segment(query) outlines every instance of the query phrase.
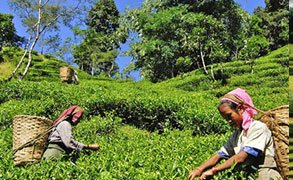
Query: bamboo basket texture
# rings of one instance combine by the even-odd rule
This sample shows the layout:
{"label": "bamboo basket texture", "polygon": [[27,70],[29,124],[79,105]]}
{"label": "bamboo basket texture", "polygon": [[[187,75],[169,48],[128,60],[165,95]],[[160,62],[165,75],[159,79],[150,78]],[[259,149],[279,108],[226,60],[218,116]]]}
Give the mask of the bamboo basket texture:
{"label": "bamboo basket texture", "polygon": [[74,72],[72,68],[65,66],[61,67],[60,68],[60,77],[62,82],[70,82],[68,83],[72,82],[72,78],[74,74]]}
{"label": "bamboo basket texture", "polygon": [[[13,118],[13,149],[14,153],[13,156],[14,164],[18,166],[26,164],[30,164],[38,162],[42,157],[44,151],[47,146],[47,140],[49,133],[47,133],[43,136],[36,139],[34,138],[46,131],[51,126],[53,122],[47,118],[35,116],[25,115],[18,115]],[[24,145],[29,142],[33,142],[26,145]]]}
{"label": "bamboo basket texture", "polygon": [[283,178],[283,180],[289,180],[289,105],[284,105],[286,106],[282,106],[272,109],[265,114],[264,114],[258,119],[261,121],[265,123],[272,132],[273,139],[275,148],[275,157],[277,165],[277,168]]}

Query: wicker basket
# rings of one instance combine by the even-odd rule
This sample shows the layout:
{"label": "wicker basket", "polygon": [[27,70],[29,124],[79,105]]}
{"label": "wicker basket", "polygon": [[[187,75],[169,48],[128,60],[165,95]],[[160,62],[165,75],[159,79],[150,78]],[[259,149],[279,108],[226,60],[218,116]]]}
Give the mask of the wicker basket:
{"label": "wicker basket", "polygon": [[70,83],[72,82],[72,78],[74,74],[74,70],[72,68],[65,66],[61,67],[60,68],[60,77],[62,82],[66,82]]}
{"label": "wicker basket", "polygon": [[[35,136],[36,137],[43,133],[47,131],[50,126],[52,125],[52,121],[48,119],[43,117],[24,115],[16,115],[13,120],[13,149],[14,153],[13,157],[15,165],[21,165],[33,163],[38,162],[42,157],[44,151],[47,145],[48,132],[39,138],[35,140]],[[26,145],[24,145],[29,142],[33,142]]]}
{"label": "wicker basket", "polygon": [[282,176],[283,180],[289,180],[289,106],[287,105],[275,108],[269,111],[268,110],[268,114],[264,114],[258,119],[261,121],[265,123],[272,132],[273,139],[275,148],[275,157],[277,165],[278,170]]}

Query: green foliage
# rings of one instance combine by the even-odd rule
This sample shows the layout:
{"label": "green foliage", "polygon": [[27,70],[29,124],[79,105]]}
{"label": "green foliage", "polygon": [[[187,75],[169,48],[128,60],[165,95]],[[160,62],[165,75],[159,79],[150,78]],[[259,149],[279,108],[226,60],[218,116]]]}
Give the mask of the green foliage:
{"label": "green foliage", "polygon": [[16,32],[13,22],[12,24],[13,16],[14,15],[8,14],[4,14],[0,13],[0,62],[3,60],[2,55],[3,55],[2,52],[1,53],[3,47],[8,46],[20,46],[20,45],[23,41],[23,39],[16,34]]}
{"label": "green foliage", "polygon": [[116,50],[119,46],[120,42],[116,36],[116,32],[119,27],[119,12],[113,0],[101,0],[96,2],[94,6],[89,10],[87,20],[88,30],[82,30],[76,29],[76,34],[84,35],[84,38],[80,45],[74,46],[74,62],[78,64],[81,69],[87,72],[92,75],[99,75],[104,74],[111,78],[118,70],[118,66],[115,60],[118,54]]}
{"label": "green foliage", "polygon": [[[152,133],[129,126],[123,126],[119,128],[113,133],[101,135],[93,132],[94,124],[98,128],[102,128],[99,123],[95,124],[91,123],[91,127],[86,126],[87,122],[81,122],[73,130],[76,139],[88,143],[100,143],[101,149],[95,152],[86,151],[82,151],[76,160],[72,159],[65,161],[66,157],[58,162],[42,161],[38,164],[22,167],[15,167],[11,158],[12,154],[11,146],[12,140],[12,128],[6,129],[1,129],[2,134],[1,138],[8,140],[1,141],[1,155],[0,178],[3,179],[90,179],[103,179],[101,180],[115,179],[186,179],[190,170],[202,163],[221,147],[221,145],[226,141],[229,134],[215,135],[209,135],[205,137],[191,136],[192,131],[169,131],[162,134]],[[224,173],[218,176],[229,180],[229,174],[227,171],[226,176]],[[104,121],[101,117],[98,121]]]}
{"label": "green foliage", "polygon": [[290,8],[289,11],[289,43],[291,43],[292,45],[293,41],[293,8]]}
{"label": "green foliage", "polygon": [[266,7],[263,9],[256,9],[258,10],[254,12],[262,21],[262,23],[260,27],[264,30],[264,34],[266,38],[270,43],[270,50],[274,50],[288,44],[289,36],[288,37],[289,31],[289,20],[288,15],[289,17],[288,3],[290,2],[283,0],[279,1],[273,0],[267,0],[266,3]]}
{"label": "green foliage", "polygon": [[[101,79],[90,79],[82,78],[80,85],[65,84],[46,76],[39,76],[45,79],[39,82],[25,81],[2,82],[0,86],[0,129],[2,133],[0,137],[0,179],[122,179],[186,179],[191,170],[205,161],[217,151],[226,141],[232,130],[216,110],[220,97],[236,87],[247,89],[257,107],[263,110],[267,110],[288,103],[288,51],[286,46],[266,56],[255,60],[255,73],[251,74],[248,66],[241,61],[223,63],[224,69],[228,69],[215,81],[203,74],[201,69],[190,72],[169,80],[154,84],[146,80],[135,82],[128,80],[115,80],[107,78]],[[74,136],[78,141],[86,143],[98,143],[102,148],[98,151],[83,151],[78,154],[72,154],[71,158],[65,157],[58,162],[42,161],[38,164],[22,167],[14,167],[12,157],[12,118],[18,114],[27,114],[47,117],[54,120],[67,108],[73,105],[79,105],[86,111],[80,124],[74,127]],[[242,171],[236,171],[232,168],[218,174],[214,179],[248,179]],[[48,69],[43,69],[49,71],[50,63],[45,60],[33,63],[41,70],[41,64],[47,62]],[[220,71],[220,66],[215,66],[215,72]],[[222,83],[224,74],[227,82]],[[187,92],[183,87],[187,87]]]}
{"label": "green foliage", "polygon": [[[49,81],[60,81],[60,75],[59,68],[63,66],[68,65],[66,62],[62,61],[51,55],[40,55],[36,52],[38,51],[33,51],[31,67],[31,70],[29,71],[27,76],[28,80],[33,81],[44,81],[42,80]],[[11,63],[11,66],[14,67],[16,66],[20,58],[23,56],[24,50],[20,48],[8,47],[7,47],[2,50],[3,57],[5,61]],[[79,73],[78,75],[79,79],[89,79],[90,77],[84,72],[72,66],[70,67],[72,68]],[[28,61],[28,60],[27,56],[24,60],[24,62],[18,71],[23,71]],[[11,71],[7,71],[7,73],[0,76],[0,79],[6,78],[12,73],[12,69]],[[15,80],[19,77],[15,76],[14,78]]]}
{"label": "green foliage", "polygon": [[244,48],[240,50],[239,54],[239,58],[242,59],[246,60],[249,59],[254,59],[264,55],[267,54],[269,45],[269,42],[263,37],[256,35],[248,39],[247,40],[246,44]]}
{"label": "green foliage", "polygon": [[[137,36],[134,37],[129,50],[126,54],[135,59],[134,63],[135,69],[139,69],[143,77],[149,79],[153,82],[162,81],[199,68],[204,67],[204,74],[209,74],[209,71],[204,66],[211,65],[211,69],[210,73],[214,82],[216,79],[213,69],[214,63],[223,62],[228,62],[240,59],[252,60],[251,71],[253,73],[253,59],[265,55],[269,52],[269,48],[274,49],[285,45],[287,28],[286,23],[288,22],[283,18],[287,12],[281,8],[281,12],[270,12],[270,15],[265,15],[266,11],[258,9],[257,15],[250,15],[242,9],[233,1],[206,1],[202,0],[196,2],[188,0],[180,1],[175,0],[169,1],[162,0],[156,1],[146,1],[140,8],[127,11],[123,18],[122,25],[132,31],[137,32]],[[270,4],[275,6],[275,2]],[[273,28],[278,26],[277,30]]]}
{"label": "green foliage", "polygon": [[101,33],[105,35],[111,35],[119,26],[119,12],[114,2],[114,0],[100,0],[94,3],[96,4],[89,10],[88,15],[87,21],[87,25],[91,28],[96,32]]}
{"label": "green foliage", "polygon": [[[140,39],[131,44],[131,48],[127,53],[137,60],[134,63],[136,69],[140,69],[144,77],[150,79],[154,82],[177,76],[178,74],[188,72],[197,68],[202,64],[202,66],[213,61],[224,58],[226,53],[224,51],[223,46],[220,42],[223,40],[224,26],[222,22],[211,16],[208,16],[202,13],[198,13],[188,12],[185,6],[177,6],[165,10],[161,10],[156,13],[150,14],[142,9],[135,12],[137,18],[136,22],[139,33]],[[206,55],[206,62],[202,62],[202,58]],[[213,51],[222,53],[211,53]],[[211,56],[207,56],[210,52]]]}

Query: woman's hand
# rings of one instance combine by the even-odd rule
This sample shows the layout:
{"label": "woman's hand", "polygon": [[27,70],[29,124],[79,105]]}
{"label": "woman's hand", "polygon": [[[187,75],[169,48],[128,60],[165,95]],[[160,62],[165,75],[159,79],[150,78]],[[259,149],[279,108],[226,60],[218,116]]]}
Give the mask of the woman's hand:
{"label": "woman's hand", "polygon": [[84,146],[88,149],[96,150],[100,149],[100,146],[97,144],[92,144]]}
{"label": "woman's hand", "polygon": [[196,176],[197,177],[201,176],[203,170],[201,170],[201,169],[197,167],[198,168],[196,168],[192,171],[189,173],[189,180],[193,180]]}
{"label": "woman's hand", "polygon": [[200,176],[200,180],[205,180],[208,176],[212,176],[215,175],[215,172],[211,169],[205,172]]}

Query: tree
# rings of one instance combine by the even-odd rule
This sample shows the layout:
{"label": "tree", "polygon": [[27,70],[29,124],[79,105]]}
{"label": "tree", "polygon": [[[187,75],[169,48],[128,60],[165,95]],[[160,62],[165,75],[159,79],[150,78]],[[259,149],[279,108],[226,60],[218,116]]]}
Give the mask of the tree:
{"label": "tree", "polygon": [[160,2],[155,4],[155,6],[159,11],[162,9],[167,9],[171,7],[175,7],[181,5],[186,6],[188,12],[199,13],[203,13],[211,16],[222,22],[225,28],[226,33],[229,38],[226,38],[224,42],[222,42],[226,49],[228,49],[229,57],[235,56],[237,60],[239,48],[243,45],[243,37],[241,33],[242,29],[245,25],[247,18],[249,14],[239,7],[239,5],[233,0],[216,0],[218,1],[210,0],[196,0],[198,1],[190,0],[157,0]]}
{"label": "tree", "polygon": [[[78,0],[74,1],[75,4],[64,1],[61,2],[56,0],[48,0],[44,1],[40,0],[10,0],[10,5],[15,11],[19,16],[22,20],[23,25],[26,27],[29,34],[28,42],[26,46],[24,54],[18,63],[21,64],[28,51],[29,53],[28,62],[25,69],[20,78],[21,81],[24,78],[28,71],[32,60],[32,52],[41,35],[46,31],[54,29],[58,29],[58,25],[62,23],[68,24],[73,18],[73,15],[79,14],[79,7],[83,0]],[[9,81],[13,77],[15,73],[20,66],[19,64],[8,79]]]}
{"label": "tree", "polygon": [[96,32],[106,34],[104,35],[109,35],[113,34],[119,26],[119,12],[114,2],[114,0],[100,0],[95,3],[95,4],[90,10],[88,13],[87,24],[90,27]]}
{"label": "tree", "polygon": [[268,12],[276,12],[282,9],[285,10],[287,10],[289,6],[289,1],[287,0],[265,0],[266,8],[265,6],[265,11]]}
{"label": "tree", "polygon": [[254,11],[254,14],[258,16],[262,21],[261,28],[264,29],[264,34],[266,38],[270,43],[270,50],[274,50],[283,46],[287,44],[289,39],[288,37],[289,31],[289,25],[288,27],[289,21],[289,13],[288,9],[289,5],[289,1],[287,0],[266,0],[265,3],[266,3],[266,7],[264,9],[258,8]]}
{"label": "tree", "polygon": [[256,35],[249,38],[248,39],[247,38],[245,47],[240,51],[240,58],[247,61],[245,62],[250,65],[251,71],[251,73],[253,73],[253,69],[254,59],[263,55],[264,53],[265,55],[268,51],[269,43],[266,39],[267,38],[257,35]]}
{"label": "tree", "polygon": [[135,70],[140,70],[143,76],[150,79],[154,82],[174,77],[182,73],[188,72],[200,67],[204,67],[206,73],[208,74],[206,66],[211,63],[210,59],[208,55],[211,50],[211,46],[208,46],[208,42],[212,39],[216,40],[220,38],[223,42],[225,34],[224,26],[221,21],[202,13],[198,13],[188,12],[187,6],[181,5],[168,8],[158,11],[152,9],[153,4],[150,2],[146,2],[144,8],[134,10],[126,15],[127,19],[134,20],[131,29],[138,32],[137,38],[130,46],[128,53],[135,61]]}
{"label": "tree", "polygon": [[[0,13],[0,53],[2,49],[2,48],[6,46],[20,46],[24,40],[24,39],[17,35],[16,32],[14,25],[12,22],[13,18],[13,15],[9,14],[4,14]],[[0,63],[2,57],[0,55]]]}
{"label": "tree", "polygon": [[110,77],[112,77],[116,72],[118,68],[118,66],[115,61],[115,59],[118,55],[117,51],[113,50],[111,50],[104,52],[97,45],[97,44],[101,44],[100,42],[106,41],[105,36],[99,34],[91,31],[91,32],[86,31],[86,33],[88,33],[83,41],[80,45],[74,46],[74,58],[75,58],[74,62],[78,64],[80,69],[84,70],[85,71],[94,76],[95,75],[99,75],[103,73]]}
{"label": "tree", "polygon": [[92,75],[108,74],[106,76],[112,77],[116,73],[118,69],[118,65],[116,64],[115,59],[119,53],[115,50],[118,48],[121,41],[117,35],[117,30],[119,27],[120,22],[119,17],[119,12],[113,0],[101,0],[96,2],[94,6],[89,10],[87,20],[88,29],[83,31],[81,30],[76,30],[77,34],[83,35],[84,38],[80,45],[74,47],[74,53],[75,61],[79,66],[79,67],[87,72]]}
{"label": "tree", "polygon": [[290,8],[289,21],[289,43],[291,43],[292,45],[293,41],[293,8]]}

